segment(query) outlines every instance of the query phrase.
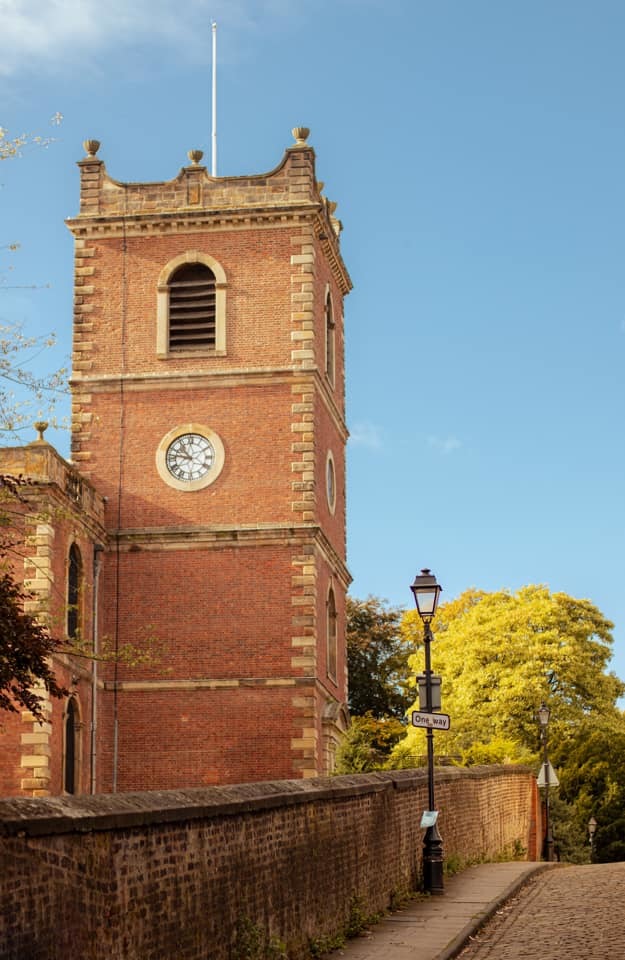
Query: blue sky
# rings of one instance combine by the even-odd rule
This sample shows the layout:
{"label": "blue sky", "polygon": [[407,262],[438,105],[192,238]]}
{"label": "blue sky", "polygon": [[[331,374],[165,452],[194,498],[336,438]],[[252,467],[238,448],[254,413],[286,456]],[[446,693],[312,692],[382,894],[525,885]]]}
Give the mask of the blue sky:
{"label": "blue sky", "polygon": [[[625,5],[619,0],[357,0],[210,0],[107,0],[0,0],[0,124],[15,135],[24,131],[57,137],[45,151],[32,148],[0,169],[1,242],[21,241],[0,294],[0,317],[23,322],[27,332],[58,332],[59,350],[36,361],[53,367],[69,350],[72,286],[72,246],[63,219],[77,212],[78,170],[84,138],[98,138],[109,174],[121,180],[163,180],[175,176],[193,146],[209,152],[211,18],[219,23],[219,174],[261,173],[277,165],[296,125],[309,125],[320,177],[344,224],[342,251],[356,287],[346,302],[349,424],[348,547],[355,596],[377,595],[410,606],[409,584],[420,567],[431,566],[449,599],[470,585],[488,590],[539,582],[591,600],[616,624],[614,670],[625,679],[624,503],[625,211]],[[67,453],[67,435],[57,434],[54,441]],[[41,285],[41,290],[8,289],[19,284]],[[59,111],[65,118],[57,129],[49,121]]]}

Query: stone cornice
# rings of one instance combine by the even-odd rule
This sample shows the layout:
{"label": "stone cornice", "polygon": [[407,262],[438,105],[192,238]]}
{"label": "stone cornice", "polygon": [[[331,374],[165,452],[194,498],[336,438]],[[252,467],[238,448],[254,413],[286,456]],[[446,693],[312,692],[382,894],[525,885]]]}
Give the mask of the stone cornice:
{"label": "stone cornice", "polygon": [[224,678],[212,677],[172,680],[159,678],[140,680],[105,680],[102,685],[104,690],[111,691],[116,690],[122,692],[142,692],[167,691],[180,692],[190,690],[216,690],[250,688],[281,688],[314,687],[322,693],[326,699],[333,694],[314,676],[297,676],[257,677],[242,677]]}
{"label": "stone cornice", "polygon": [[290,204],[272,208],[262,207],[239,207],[228,209],[180,209],[173,212],[144,213],[136,212],[122,214],[89,216],[84,214],[64,221],[76,239],[92,241],[98,238],[126,238],[150,236],[161,234],[179,234],[233,230],[242,230],[260,226],[282,228],[313,222],[315,235],[323,250],[343,295],[349,293],[353,285],[342,258],[336,233],[328,220],[324,206],[320,203],[311,201],[296,205]]}
{"label": "stone cornice", "polygon": [[180,208],[174,211],[146,212],[132,212],[89,216],[84,214],[64,221],[76,238],[111,237],[130,237],[152,235],[162,233],[180,233],[204,231],[212,231],[262,225],[281,227],[308,220],[321,209],[321,203],[312,202],[278,205],[271,208],[263,206],[243,206],[228,208],[217,207],[212,209]]}
{"label": "stone cornice", "polygon": [[182,389],[195,389],[205,386],[233,387],[243,384],[259,386],[270,385],[279,382],[289,382],[292,377],[302,377],[301,371],[289,367],[245,368],[216,368],[208,370],[181,370],[167,371],[167,360],[162,360],[163,372],[145,371],[121,374],[101,374],[75,373],[70,382],[73,388],[84,388],[94,392],[106,391],[123,385],[125,390]]}
{"label": "stone cornice", "polygon": [[354,287],[340,253],[338,235],[322,209],[315,218],[315,235],[328,261],[343,296],[347,295]]}

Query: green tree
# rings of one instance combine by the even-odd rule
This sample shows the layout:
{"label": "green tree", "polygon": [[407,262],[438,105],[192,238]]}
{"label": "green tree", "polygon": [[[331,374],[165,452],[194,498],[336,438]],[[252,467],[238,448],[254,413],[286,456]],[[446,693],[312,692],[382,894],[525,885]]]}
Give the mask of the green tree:
{"label": "green tree", "polygon": [[365,601],[347,597],[347,621],[348,691],[349,705],[352,716],[351,726],[338,752],[336,769],[338,773],[363,772],[383,768],[392,749],[403,736],[404,728],[402,721],[412,696],[409,678],[408,658],[412,648],[410,642],[401,631],[402,609],[389,606],[382,599],[370,596]]}
{"label": "green tree", "polygon": [[[545,586],[527,586],[515,593],[504,591],[489,593],[470,590],[439,609],[433,627],[432,668],[443,677],[443,711],[452,715],[452,729],[445,734],[446,752],[460,754],[478,744],[488,744],[497,739],[511,742],[511,760],[538,750],[539,728],[535,711],[543,700],[551,707],[550,738],[555,741],[587,718],[617,714],[616,701],[625,691],[625,684],[607,669],[611,657],[612,625],[590,601],[575,599],[563,593],[551,593]],[[422,626],[416,613],[408,612],[402,623],[405,636],[417,647],[422,646]],[[422,653],[417,653],[410,661],[413,670],[422,669]],[[422,731],[409,730],[408,740],[422,737]]]}
{"label": "green tree", "polygon": [[592,815],[597,821],[597,831],[595,837],[595,859],[599,862],[625,860],[625,716],[619,711],[606,713],[603,717],[591,717],[563,732],[562,736],[550,739],[550,755],[559,772],[560,796],[574,808],[576,830],[586,846],[588,821]]}
{"label": "green tree", "polygon": [[[554,835],[564,858],[581,861],[586,857],[586,823],[593,814],[599,823],[596,840],[597,859],[619,859],[625,856],[622,827],[625,823],[625,719],[615,702],[625,693],[625,684],[608,669],[612,651],[612,625],[592,602],[549,591],[546,586],[527,586],[515,593],[506,590],[492,593],[470,590],[440,608],[433,624],[432,667],[442,677],[443,711],[451,715],[451,730],[437,735],[437,752],[456,755],[465,763],[511,762],[540,763],[540,733],[536,710],[543,700],[550,708],[549,753],[560,780],[559,794],[552,790]],[[393,765],[411,765],[425,751],[423,731],[410,728],[392,753]],[[415,612],[405,614],[401,628],[416,647],[422,647],[422,625]],[[420,649],[410,660],[414,671],[422,668],[423,655]]]}
{"label": "green tree", "polygon": [[352,714],[358,716],[368,714],[377,719],[391,717],[402,718],[412,698],[409,679],[408,657],[412,651],[411,641],[401,632],[402,609],[388,606],[379,598],[370,596],[365,601],[347,597],[347,645],[349,688],[349,706]]}
{"label": "green tree", "polygon": [[42,709],[43,699],[37,691],[37,687],[42,685],[52,696],[61,697],[68,694],[67,690],[58,685],[47,660],[60,645],[34,617],[24,612],[24,603],[29,597],[14,581],[7,571],[0,575],[0,710],[16,712],[20,709],[29,710],[40,722],[45,719]]}
{"label": "green tree", "polygon": [[401,721],[393,717],[377,719],[369,714],[352,717],[350,727],[337,752],[335,772],[341,774],[360,772],[368,772],[384,768],[392,749],[403,737],[405,729]]}

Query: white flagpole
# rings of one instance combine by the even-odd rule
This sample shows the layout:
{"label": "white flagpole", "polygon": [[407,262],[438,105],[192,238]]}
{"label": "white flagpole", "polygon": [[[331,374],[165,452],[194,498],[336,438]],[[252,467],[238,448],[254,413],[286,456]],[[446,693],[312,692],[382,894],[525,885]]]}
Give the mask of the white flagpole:
{"label": "white flagpole", "polygon": [[211,136],[212,148],[211,173],[213,177],[217,177],[217,75],[216,64],[217,42],[216,38],[217,34],[217,26],[216,22],[212,22],[212,138]]}

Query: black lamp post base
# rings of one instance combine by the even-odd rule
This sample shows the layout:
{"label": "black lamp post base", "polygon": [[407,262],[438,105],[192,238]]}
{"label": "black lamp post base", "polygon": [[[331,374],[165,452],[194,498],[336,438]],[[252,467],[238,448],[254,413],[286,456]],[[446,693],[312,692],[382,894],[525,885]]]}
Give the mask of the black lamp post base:
{"label": "black lamp post base", "polygon": [[443,842],[436,825],[426,829],[423,847],[423,887],[425,892],[435,895],[444,893],[443,870]]}
{"label": "black lamp post base", "polygon": [[544,844],[544,860],[547,862],[553,862],[555,858],[554,853],[554,840],[550,830],[546,836]]}

